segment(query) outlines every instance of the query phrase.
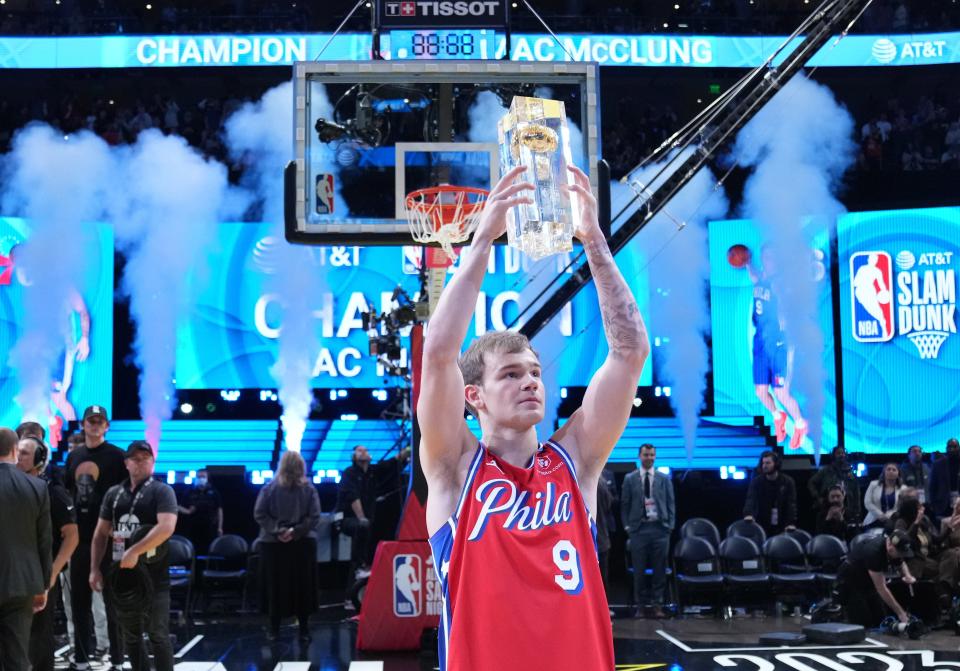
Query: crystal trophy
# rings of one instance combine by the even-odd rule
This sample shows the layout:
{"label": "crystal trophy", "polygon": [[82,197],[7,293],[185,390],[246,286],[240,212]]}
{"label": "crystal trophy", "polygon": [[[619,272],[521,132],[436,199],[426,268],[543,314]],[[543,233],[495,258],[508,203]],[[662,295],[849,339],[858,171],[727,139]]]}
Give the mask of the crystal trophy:
{"label": "crystal trophy", "polygon": [[519,179],[533,183],[532,204],[511,208],[507,215],[508,244],[519,249],[535,260],[557,253],[571,251],[573,233],[579,222],[579,210],[571,206],[570,193],[562,186],[574,183],[567,166],[572,164],[568,128],[563,101],[518,96],[514,96],[508,113],[498,121],[498,131],[501,175],[520,165],[527,167],[527,171]]}

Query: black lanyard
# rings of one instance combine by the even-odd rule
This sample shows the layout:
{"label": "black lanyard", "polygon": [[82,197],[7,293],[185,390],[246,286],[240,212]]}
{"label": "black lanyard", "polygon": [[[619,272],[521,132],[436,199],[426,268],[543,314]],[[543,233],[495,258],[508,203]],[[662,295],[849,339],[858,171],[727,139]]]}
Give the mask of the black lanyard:
{"label": "black lanyard", "polygon": [[[141,487],[133,497],[131,505],[130,504],[129,514],[132,514],[146,489],[151,485],[153,481],[152,479],[148,479]],[[118,523],[116,517],[117,508],[122,494],[124,493],[121,488],[121,491],[114,500],[112,510],[112,522],[115,531],[118,527]]]}

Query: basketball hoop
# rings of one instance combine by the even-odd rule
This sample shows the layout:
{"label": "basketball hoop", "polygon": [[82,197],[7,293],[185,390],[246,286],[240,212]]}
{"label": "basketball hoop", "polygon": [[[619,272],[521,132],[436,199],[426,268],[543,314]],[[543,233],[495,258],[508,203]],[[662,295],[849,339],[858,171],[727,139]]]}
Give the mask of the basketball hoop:
{"label": "basketball hoop", "polygon": [[924,331],[908,335],[908,337],[916,346],[920,354],[920,359],[930,359],[937,358],[941,345],[945,341],[949,334],[944,332],[930,331]]}
{"label": "basketball hoop", "polygon": [[457,258],[452,246],[466,241],[475,228],[487,196],[487,190],[477,188],[446,185],[441,185],[413,191],[407,195],[405,203],[408,221],[414,241],[426,245],[434,243],[439,245],[451,263]]}
{"label": "basketball hoop", "polygon": [[405,202],[408,221],[413,240],[423,245],[438,244],[442,251],[442,255],[429,247],[425,251],[424,264],[428,271],[429,308],[431,315],[435,309],[444,285],[447,270],[455,261],[458,255],[453,245],[465,242],[475,229],[489,191],[479,188],[441,185],[413,191],[407,195]]}

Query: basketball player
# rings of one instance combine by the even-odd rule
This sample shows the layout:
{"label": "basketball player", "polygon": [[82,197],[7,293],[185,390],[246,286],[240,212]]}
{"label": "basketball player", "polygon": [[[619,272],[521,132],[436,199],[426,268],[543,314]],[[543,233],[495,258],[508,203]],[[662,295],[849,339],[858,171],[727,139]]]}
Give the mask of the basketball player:
{"label": "basketball player", "polygon": [[[773,414],[777,443],[783,442],[786,437],[787,413],[794,422],[794,432],[790,444],[791,449],[799,449],[808,430],[807,425],[801,414],[798,403],[789,391],[789,379],[792,368],[793,351],[787,345],[778,303],[772,285],[775,268],[772,252],[767,245],[761,249],[762,270],[758,270],[751,263],[746,266],[753,285],[753,302],[752,319],[755,330],[753,342],[753,379],[757,398]],[[780,402],[786,412],[779,410],[776,401]]]}
{"label": "basketball player", "polygon": [[[516,183],[524,168],[509,171],[491,191],[468,253],[440,300],[424,343],[422,384],[418,412],[422,438],[420,456],[429,489],[426,514],[435,564],[443,591],[439,662],[446,671],[613,670],[612,627],[596,554],[594,514],[599,474],[628,420],[640,374],[649,351],[646,329],[633,296],[619,271],[598,225],[596,202],[585,174],[572,168],[576,183],[568,187],[581,213],[582,224],[575,234],[583,244],[596,284],[609,354],[587,388],[582,405],[550,440],[540,444],[535,428],[545,415],[541,363],[525,337],[512,332],[484,334],[459,356],[475,307],[493,241],[505,232],[507,211],[513,206],[531,203],[529,183]],[[478,442],[464,421],[464,402],[479,419],[483,438]]]}

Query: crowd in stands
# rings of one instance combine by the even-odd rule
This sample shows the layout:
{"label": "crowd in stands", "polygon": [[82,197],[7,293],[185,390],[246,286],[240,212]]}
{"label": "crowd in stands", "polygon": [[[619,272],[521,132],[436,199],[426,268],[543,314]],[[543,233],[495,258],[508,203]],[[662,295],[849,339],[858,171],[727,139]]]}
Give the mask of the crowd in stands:
{"label": "crowd in stands", "polygon": [[[186,94],[175,96],[157,94],[129,99],[69,95],[59,100],[20,101],[12,97],[0,100],[0,153],[9,152],[14,133],[32,121],[46,122],[68,134],[84,129],[92,131],[114,146],[133,142],[142,130],[155,128],[167,133],[180,135],[205,155],[228,165],[233,182],[241,176],[245,161],[243,157],[231,157],[224,141],[224,122],[254,96],[234,94],[221,97]],[[932,96],[923,96],[908,106],[894,98],[876,114],[863,114],[856,130],[859,152],[854,170],[866,172],[935,171],[960,169],[960,96],[951,102]],[[686,121],[672,104],[645,102],[627,93],[619,101],[614,112],[605,116],[602,153],[611,165],[612,176],[617,180],[637,165]]]}
{"label": "crowd in stands", "polygon": [[[177,0],[132,3],[115,0],[58,0],[56,6],[38,0],[6,3],[0,15],[0,35],[161,34],[315,32],[332,32],[356,3],[352,0],[337,0],[320,4],[300,0],[229,0],[200,4]],[[644,0],[620,1],[568,0],[558,3],[532,2],[533,6],[555,32],[766,34],[789,34],[812,12],[817,3],[804,4],[791,0]],[[948,4],[918,0],[876,0],[855,27],[858,32],[919,32],[944,30],[960,26],[960,20]],[[520,3],[512,2],[512,29],[519,32],[544,30],[538,19]],[[369,31],[371,9],[362,6],[344,28],[349,31]]]}
{"label": "crowd in stands", "polygon": [[858,131],[860,148],[858,162],[861,169],[867,171],[902,171],[909,172],[948,169],[960,169],[960,98],[954,90],[952,99],[934,95],[923,95],[913,101],[907,102],[900,98],[892,98],[880,110],[865,121]]}

